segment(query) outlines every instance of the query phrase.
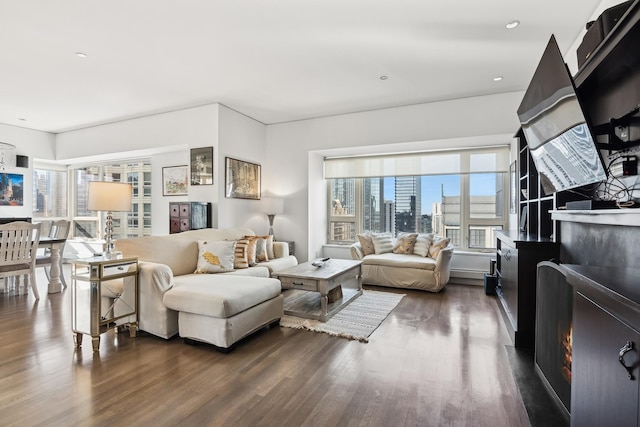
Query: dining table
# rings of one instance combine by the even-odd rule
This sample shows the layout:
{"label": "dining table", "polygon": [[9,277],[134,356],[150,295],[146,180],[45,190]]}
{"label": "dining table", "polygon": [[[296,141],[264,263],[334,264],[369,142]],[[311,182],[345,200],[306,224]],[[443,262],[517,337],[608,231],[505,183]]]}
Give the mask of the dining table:
{"label": "dining table", "polygon": [[38,246],[40,248],[50,249],[51,253],[51,262],[49,280],[48,289],[48,293],[58,293],[62,291],[62,283],[60,279],[61,274],[63,274],[60,268],[60,259],[62,255],[61,250],[65,248],[66,238],[54,238],[45,236],[40,238]]}

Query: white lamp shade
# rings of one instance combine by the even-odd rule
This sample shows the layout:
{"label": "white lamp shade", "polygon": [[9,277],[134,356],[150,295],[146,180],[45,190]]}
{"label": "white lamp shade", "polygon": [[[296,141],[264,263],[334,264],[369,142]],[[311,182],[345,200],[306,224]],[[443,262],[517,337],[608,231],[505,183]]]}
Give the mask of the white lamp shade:
{"label": "white lamp shade", "polygon": [[132,187],[129,183],[108,182],[94,181],[89,183],[88,192],[88,209],[94,211],[130,211],[132,202]]}
{"label": "white lamp shade", "polygon": [[280,198],[273,198],[265,197],[261,199],[262,207],[262,211],[267,214],[282,214],[283,212],[284,200]]}

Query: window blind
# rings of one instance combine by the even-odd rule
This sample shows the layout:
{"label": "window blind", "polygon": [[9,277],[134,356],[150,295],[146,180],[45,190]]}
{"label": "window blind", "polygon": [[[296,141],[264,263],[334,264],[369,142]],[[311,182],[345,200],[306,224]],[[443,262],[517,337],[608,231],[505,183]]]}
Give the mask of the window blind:
{"label": "window blind", "polygon": [[349,178],[387,177],[398,176],[437,175],[509,172],[509,146],[504,146],[460,150],[420,152],[391,154],[370,156],[346,157],[324,158],[324,179]]}

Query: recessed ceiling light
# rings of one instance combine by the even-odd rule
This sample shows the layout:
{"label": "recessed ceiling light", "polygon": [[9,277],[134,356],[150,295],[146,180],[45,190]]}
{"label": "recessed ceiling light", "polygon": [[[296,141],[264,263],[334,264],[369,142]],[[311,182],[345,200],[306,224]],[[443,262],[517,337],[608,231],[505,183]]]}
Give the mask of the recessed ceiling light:
{"label": "recessed ceiling light", "polygon": [[387,80],[388,78],[389,77],[385,75],[381,75],[383,76],[380,76],[380,80]]}
{"label": "recessed ceiling light", "polygon": [[76,56],[80,58],[86,58],[88,55],[82,52],[76,52]]}
{"label": "recessed ceiling light", "polygon": [[497,76],[493,78],[493,81],[496,82],[501,81],[503,78],[503,76]]}
{"label": "recessed ceiling light", "polygon": [[508,29],[512,29],[517,27],[520,23],[521,22],[517,20],[513,20],[505,25],[506,28]]}

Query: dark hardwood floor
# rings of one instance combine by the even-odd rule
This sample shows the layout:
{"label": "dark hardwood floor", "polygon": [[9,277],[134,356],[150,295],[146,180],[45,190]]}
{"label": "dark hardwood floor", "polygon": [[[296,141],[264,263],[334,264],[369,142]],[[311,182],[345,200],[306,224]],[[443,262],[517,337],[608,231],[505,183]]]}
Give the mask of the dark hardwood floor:
{"label": "dark hardwood floor", "polygon": [[385,289],[407,295],[371,337],[367,344],[312,332],[277,327],[264,330],[242,342],[230,354],[221,354],[208,345],[188,346],[179,338],[164,340],[142,333],[136,338],[110,331],[102,335],[100,353],[93,354],[88,338],[81,349],[74,349],[70,320],[70,290],[48,296],[44,276],[40,275],[40,302],[31,295],[0,294],[0,426],[112,426],[444,426],[529,426],[527,413],[512,374],[505,345],[511,345],[494,298],[485,296],[481,286],[448,285],[442,293]]}

